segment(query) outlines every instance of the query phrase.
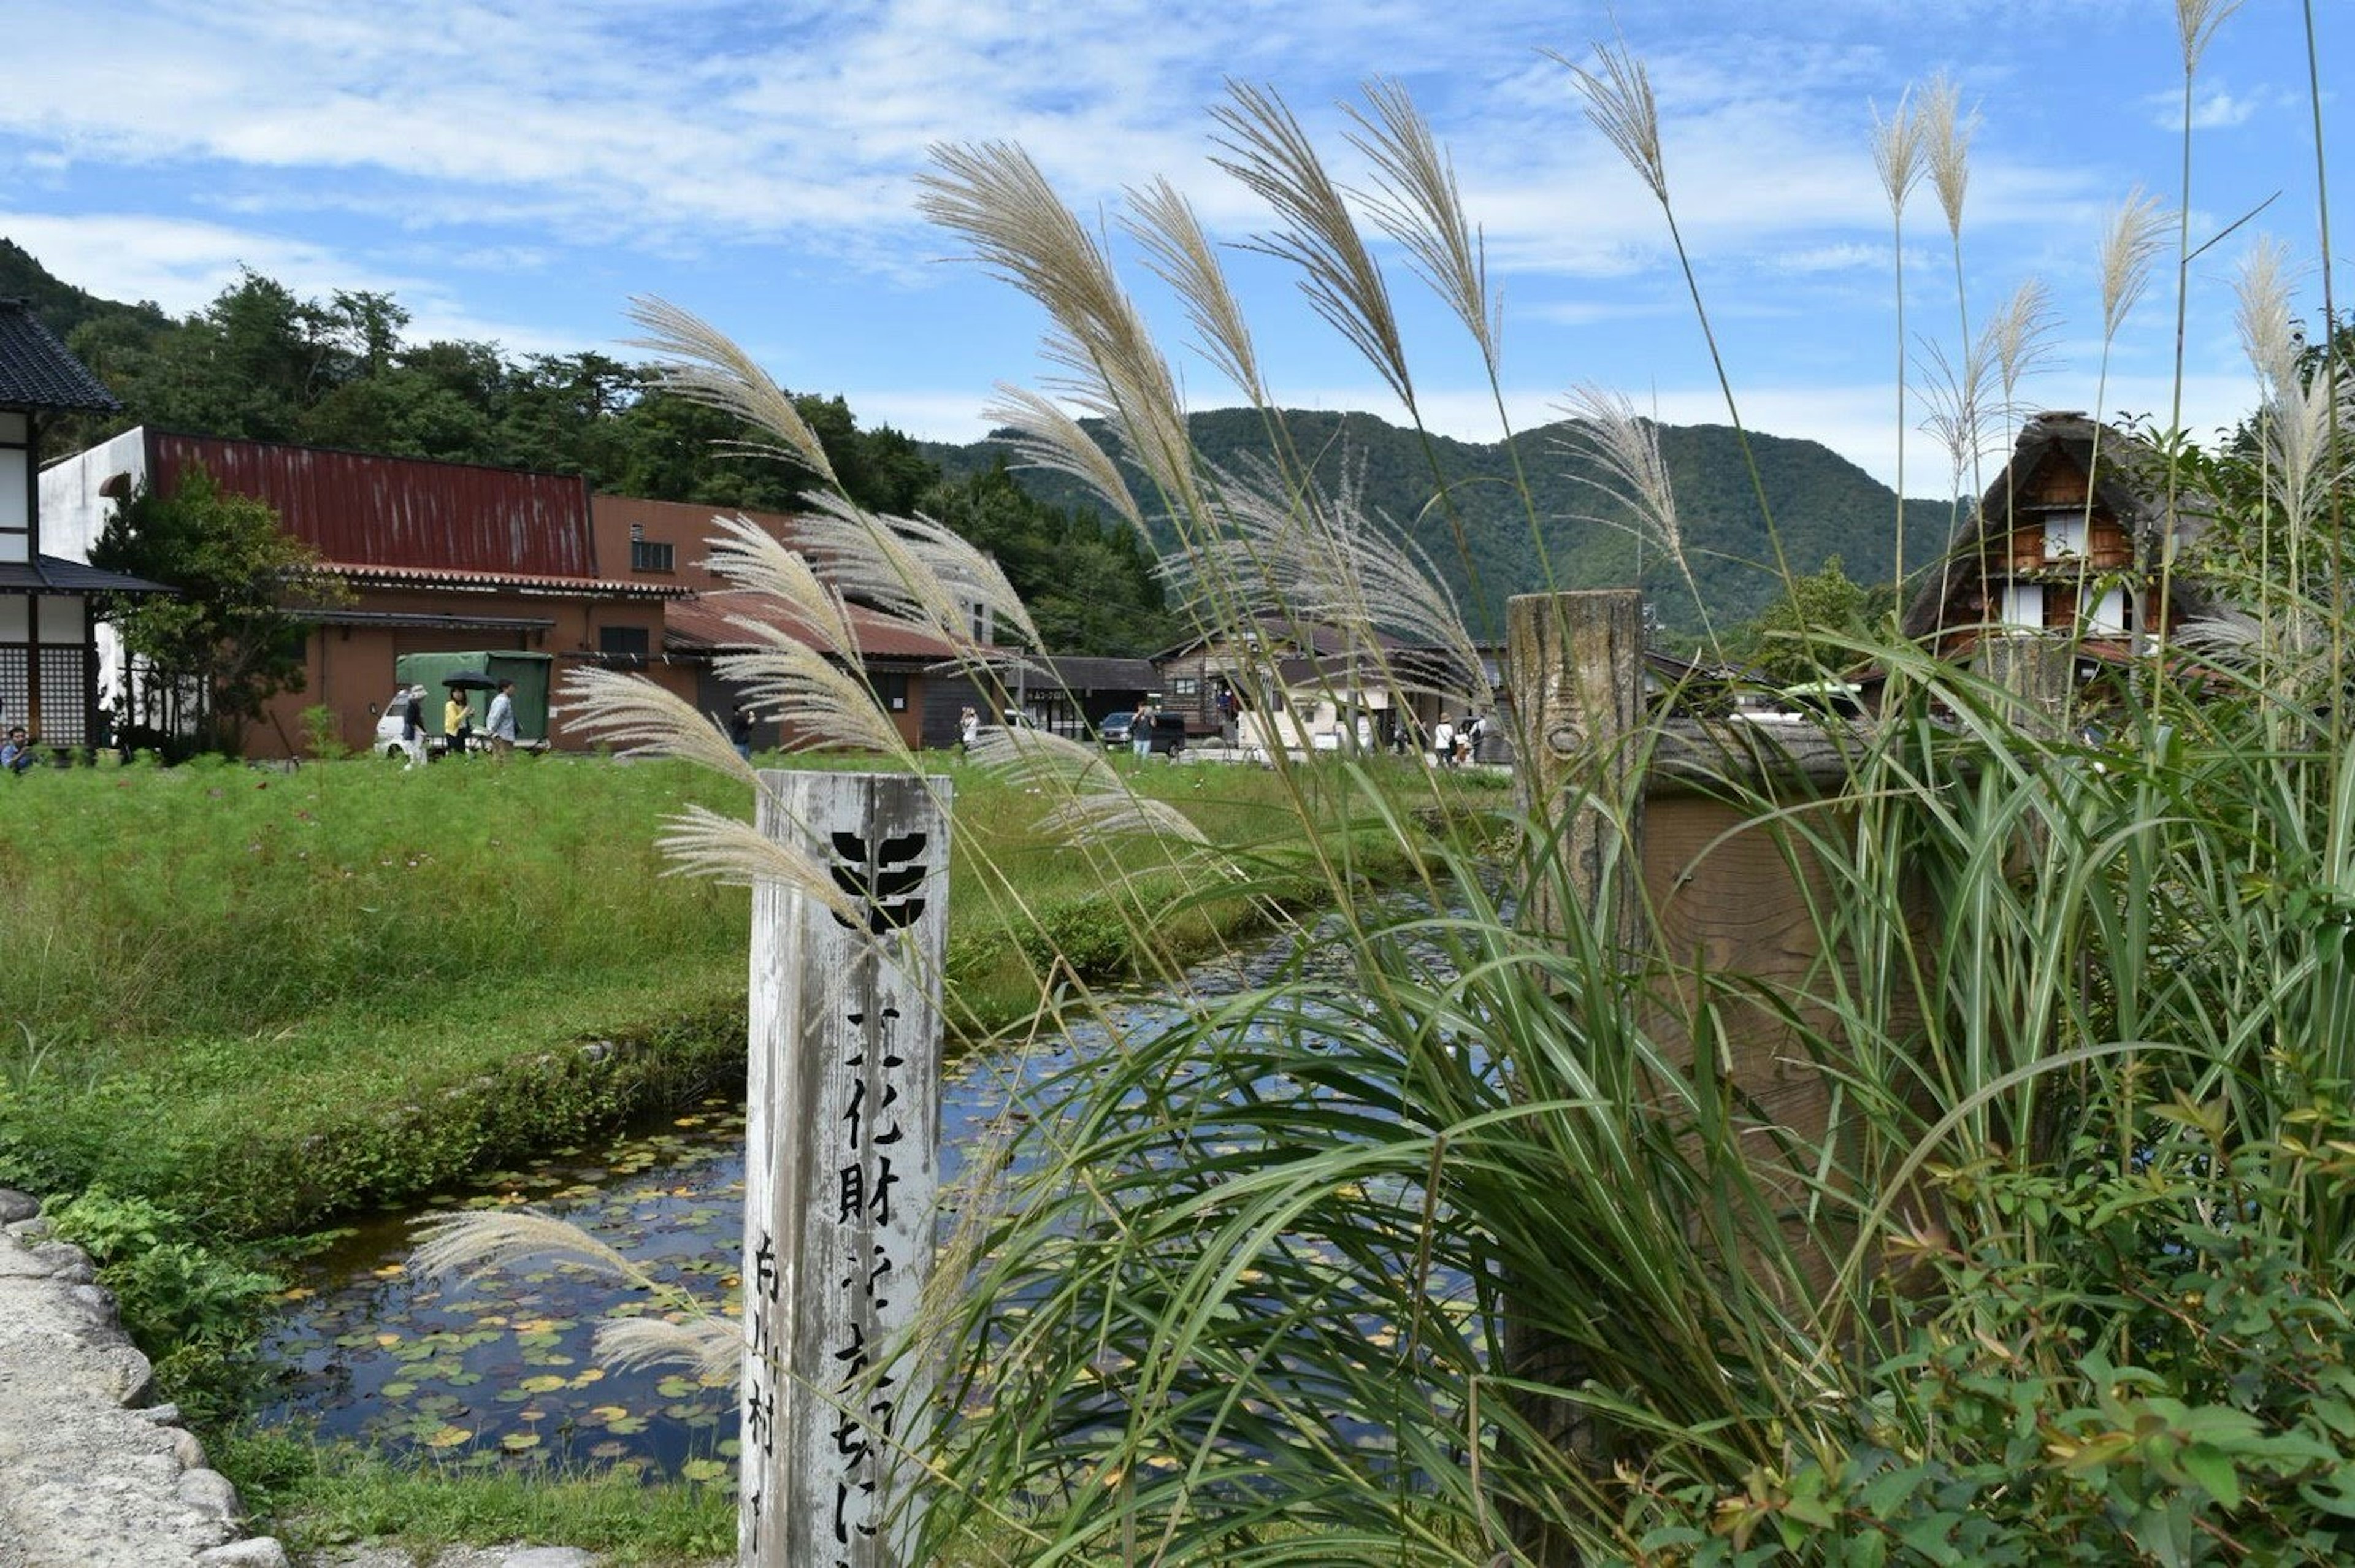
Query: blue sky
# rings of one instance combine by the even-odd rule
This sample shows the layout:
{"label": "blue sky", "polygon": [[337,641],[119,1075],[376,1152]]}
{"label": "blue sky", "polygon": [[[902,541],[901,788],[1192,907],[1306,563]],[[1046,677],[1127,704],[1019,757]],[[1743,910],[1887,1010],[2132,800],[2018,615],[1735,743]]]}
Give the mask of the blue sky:
{"label": "blue sky", "polygon": [[[627,295],[659,293],[730,330],[794,389],[846,394],[862,418],[952,440],[975,436],[994,381],[1038,381],[1036,309],[968,264],[915,214],[913,179],[935,142],[1021,142],[1083,213],[1116,213],[1123,187],[1169,176],[1224,240],[1245,240],[1265,215],[1211,164],[1208,110],[1231,77],[1279,91],[1349,175],[1337,104],[1375,73],[1402,80],[1449,146],[1506,303],[1506,402],[1517,425],[1541,421],[1573,384],[1606,385],[1674,421],[1724,418],[1702,342],[1651,195],[1582,119],[1568,72],[1540,50],[1579,57],[1614,21],[1599,5],[1286,0],[838,0],[831,5],[702,0],[9,0],[0,106],[0,228],[63,277],[104,295],[196,309],[247,264],[304,291],[389,289],[415,314],[411,335],[495,338],[514,353],[617,347]],[[2176,202],[2182,76],[2175,5],[2156,0],[1629,0],[1615,20],[1655,78],[1670,190],[1749,422],[1826,442],[1886,479],[1894,476],[1896,351],[1889,211],[1869,160],[1870,113],[1943,69],[1980,112],[1961,242],[1974,319],[2038,275],[2059,315],[2047,367],[2023,391],[2042,407],[2090,408],[2101,335],[2094,254],[2111,210],[2137,184]],[[2279,194],[2258,218],[2193,263],[2184,422],[2207,431],[2250,401],[2228,308],[2233,264],[2258,231],[2290,245],[2309,314],[2322,297],[2303,12],[2292,0],[2254,0],[2224,22],[2195,80],[2192,243]],[[1239,252],[1231,263],[1283,400],[1400,416],[1375,375],[1318,324],[1279,266]],[[1463,333],[1419,298],[1408,320],[1428,419],[1453,434],[1492,437],[1497,419]],[[2166,413],[2174,347],[2171,259],[2122,335],[2111,364],[2108,409]],[[1907,210],[1908,326],[1952,354],[1959,329],[1945,221],[1925,189]],[[1135,291],[1178,355],[1195,407],[1232,401],[1138,268]],[[2327,156],[2339,198],[2355,159],[2345,103],[2326,91]],[[2355,60],[2355,9],[2320,0],[2321,59]],[[1908,491],[1945,494],[1947,459],[1922,434],[1908,443]],[[2337,201],[2343,256],[2355,204]]]}

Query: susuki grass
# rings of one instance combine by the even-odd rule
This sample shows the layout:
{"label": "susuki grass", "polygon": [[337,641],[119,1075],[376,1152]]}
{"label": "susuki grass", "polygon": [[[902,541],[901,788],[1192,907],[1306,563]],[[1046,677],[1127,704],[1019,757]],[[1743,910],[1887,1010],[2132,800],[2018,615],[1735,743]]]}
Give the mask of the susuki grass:
{"label": "susuki grass", "polygon": [[[1007,1160],[985,1162],[918,1345],[948,1363],[947,1414],[929,1452],[925,1549],[985,1541],[997,1562],[1276,1563],[2309,1561],[2350,1550],[2348,1324],[2355,993],[2343,943],[2355,867],[2355,779],[2335,669],[2339,543],[2311,538],[2345,486],[2340,383],[2261,352],[2249,474],[2179,453],[2167,497],[2197,489],[2218,519],[2197,566],[2241,614],[2206,635],[2212,666],[2128,679],[2090,741],[1996,681],[1889,637],[1828,650],[1885,674],[1883,708],[1841,739],[1847,776],[1818,795],[1764,795],[1736,768],[1716,787],[1754,838],[1812,873],[1803,923],[1826,959],[1794,976],[1705,968],[1655,949],[1642,912],[1572,881],[1560,849],[1571,801],[1631,821],[1617,758],[1572,757],[1565,796],[1530,801],[1512,857],[1470,854],[1459,793],[1278,756],[1270,789],[1301,821],[1359,825],[1299,841],[1329,912],[1266,984],[1124,1028],[1104,1053],[1029,1091]],[[1270,432],[1263,467],[1238,476],[1195,460],[1169,369],[1101,246],[1016,148],[944,149],[926,210],[1046,311],[1067,400],[1099,417],[1146,480],[1135,489],[1052,400],[1009,393],[1029,454],[1097,486],[1114,515],[1170,524],[1173,572],[1211,629],[1271,611],[1360,634],[1362,667],[1398,686],[1434,677],[1361,634],[1407,624],[1446,649],[1445,609],[1393,575],[1418,541],[1386,539],[1308,480],[1199,226],[1161,185],[1136,203],[1129,229]],[[1357,119],[1376,186],[1353,193],[1273,94],[1243,89],[1218,116],[1222,164],[1276,214],[1256,247],[1299,268],[1311,303],[1413,412],[1416,385],[1363,211],[1440,291],[1494,369],[1498,323],[1444,155],[1391,88]],[[1959,486],[2008,424],[2044,316],[2033,286],[1973,332],[1960,243],[1972,120],[1943,80],[1883,140],[1883,179],[1900,225],[1919,145],[1954,242],[1956,320],[1943,422]],[[1082,836],[1062,862],[1101,883],[1137,967],[1169,974],[1144,859],[1183,883],[1217,859],[1119,799],[1133,779],[1032,773],[1045,818]],[[1660,201],[1689,283],[1648,73],[1616,45],[1575,79],[1598,126]],[[1057,927],[1020,854],[977,853],[981,897],[1026,912],[1047,965],[1083,978],[1095,931]],[[1774,1113],[1732,1068],[1767,1021],[1778,1070],[1816,1084],[1829,1110],[1819,1132]],[[836,505],[839,545],[908,578],[908,618],[933,597],[903,527]],[[2108,254],[2105,339],[2118,332],[2150,258],[2150,214],[2131,200]],[[1419,901],[1359,897],[1366,847],[1405,862]],[[2185,6],[2186,83],[2223,8]],[[1568,911],[1562,931],[1524,931],[1518,909]],[[2263,344],[2286,330],[2283,300],[2260,298]],[[1246,688],[1273,690],[1274,671],[1244,656]],[[1096,1017],[1083,983],[1053,1005]]]}
{"label": "susuki grass", "polygon": [[[2205,457],[2172,443],[2165,491],[2214,518],[2194,555],[2158,543],[2158,583],[2195,571],[2221,608],[2126,677],[2103,709],[2057,713],[1891,635],[1818,645],[1830,670],[1877,666],[1882,706],[1838,737],[1844,776],[1817,791],[1718,780],[1742,840],[1806,869],[1796,973],[1710,967],[1651,941],[1660,911],[1577,881],[1563,848],[1573,809],[1632,823],[1645,768],[1583,752],[1497,837],[1493,795],[1388,760],[1274,754],[1265,773],[1138,768],[1011,737],[959,768],[948,1008],[975,1037],[1100,1025],[1103,1051],[1023,1089],[1002,1158],[970,1160],[959,1232],[905,1354],[942,1369],[941,1419],[927,1430],[922,1557],[964,1563],[1426,1563],[2344,1561],[2355,1550],[2349,1283],[2355,1258],[2355,766],[2340,675],[2349,385],[2288,353],[2288,297],[2261,261],[2243,289],[2255,411],[2243,452]],[[303,1000],[345,987],[328,1019],[382,1011],[357,988],[380,973],[449,1040],[471,998],[498,998],[504,1039],[577,977],[638,964],[689,990],[742,951],[741,897],[655,875],[654,813],[694,870],[816,888],[805,866],[729,826],[760,785],[695,716],[635,683],[602,677],[574,690],[615,745],[708,764],[708,791],[655,767],[628,811],[531,795],[567,769],[435,770],[410,809],[329,769],[257,806],[248,774],[94,775],[176,843],[167,795],[218,815],[157,889],[107,890],[90,936],[66,924],[68,884],[6,851],[46,948],[3,984],[28,1041],[7,1093],[114,1110],[151,1098],[298,1114],[230,1091],[264,1052],[336,1057]],[[1483,699],[1475,639],[1418,568],[1448,537],[1401,537],[1311,480],[1200,223],[1166,183],[1140,192],[1124,230],[1269,432],[1261,461],[1221,473],[1191,450],[1176,374],[1100,239],[1014,146],[943,148],[923,195],[927,214],[1045,311],[1058,383],[1001,399],[1026,455],[1096,488],[1111,514],[1176,541],[1167,568],[1207,630],[1337,624],[1349,656],[1286,680],[1267,647],[1244,645],[1238,682],[1262,703],[1292,683]],[[1502,323],[1447,159],[1401,91],[1380,85],[1352,124],[1371,183],[1354,189],[1274,94],[1244,87],[1215,115],[1220,163],[1275,215],[1252,245],[1299,270],[1310,302],[1414,415],[1418,391],[1375,231],[1439,292],[1496,378]],[[823,623],[847,593],[954,640],[985,684],[1005,656],[968,641],[966,605],[1024,624],[986,560],[924,519],[876,517],[826,496],[801,560],[741,534],[722,568]],[[1957,494],[2008,427],[2044,322],[2036,287],[1973,325],[1961,239],[1973,120],[1941,79],[1879,133],[1894,238],[1923,170],[1952,241],[1956,336],[1932,347]],[[751,421],[753,447],[833,476],[767,375],[709,325],[652,302],[639,309],[679,389]],[[860,766],[923,767],[876,723],[859,678],[775,645],[727,662],[761,707],[808,733],[872,743]],[[1616,43],[1572,78],[1596,125],[1658,201],[1706,335],[1648,71]],[[1244,918],[1294,923],[1291,960],[1217,998],[1176,985]],[[2105,355],[2153,261],[2155,215],[2131,197],[2105,254]],[[594,919],[558,907],[579,887],[520,852],[511,878],[483,869],[527,812],[598,886]],[[446,1266],[547,1243],[538,1221],[448,1227],[435,1249]],[[1621,475],[1640,491],[1653,465],[1624,402],[1592,393],[1589,440],[1623,439]],[[1826,1107],[1819,1124],[1783,1113],[1741,1061],[1763,1053]],[[117,833],[61,792],[58,835],[108,869]],[[159,950],[176,908],[221,925],[204,966]],[[2187,106],[2199,56],[2230,5],[2179,5]],[[1106,978],[1160,983],[1166,1008],[1106,1008]],[[1635,870],[1625,834],[1604,833],[1599,883]],[[725,1356],[726,1325],[666,1348]],[[214,981],[237,953],[283,955]],[[435,919],[438,878],[468,907]],[[1099,418],[1122,465],[1071,414]],[[510,958],[544,915],[546,950]]]}

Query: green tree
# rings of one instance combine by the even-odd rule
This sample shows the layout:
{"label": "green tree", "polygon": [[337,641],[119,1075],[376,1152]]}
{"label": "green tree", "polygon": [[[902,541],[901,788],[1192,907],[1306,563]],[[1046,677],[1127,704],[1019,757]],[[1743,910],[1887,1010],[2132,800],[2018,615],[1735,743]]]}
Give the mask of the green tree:
{"label": "green tree", "polygon": [[1847,577],[1840,555],[1828,555],[1817,573],[1796,578],[1789,592],[1761,612],[1735,645],[1736,657],[1780,683],[1798,683],[1837,674],[1859,661],[1843,645],[1848,640],[1870,640],[1875,629],[1895,608],[1895,588],[1886,583],[1865,587]]}
{"label": "green tree", "polygon": [[919,499],[919,508],[993,556],[1026,603],[1050,652],[1108,656],[1140,655],[1174,640],[1171,619],[1149,554],[1132,530],[1081,508],[1050,506],[1036,498],[1009,473],[1002,458],[989,468],[955,480],[934,483]]}
{"label": "green tree", "polygon": [[304,688],[304,619],[289,602],[331,603],[341,596],[340,587],[316,572],[312,549],[282,530],[273,509],[259,500],[223,493],[209,474],[197,468],[168,496],[143,489],[111,520],[91,550],[91,564],[169,584],[176,596],[126,596],[104,607],[144,679],[144,690],[126,693],[132,711],[175,733],[191,726],[208,748],[234,753],[243,727],[276,692]]}

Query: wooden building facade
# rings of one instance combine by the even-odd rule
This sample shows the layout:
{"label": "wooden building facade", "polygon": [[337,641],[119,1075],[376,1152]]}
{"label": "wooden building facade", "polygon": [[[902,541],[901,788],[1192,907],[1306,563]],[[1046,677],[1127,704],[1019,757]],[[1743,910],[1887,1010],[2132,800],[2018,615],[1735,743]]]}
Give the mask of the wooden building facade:
{"label": "wooden building facade", "polygon": [[118,402],[37,319],[27,301],[0,298],[0,727],[25,726],[35,743],[57,749],[91,747],[105,741],[100,709],[98,622],[104,595],[164,592],[158,585],[92,568],[85,560],[56,553],[44,527],[39,457],[44,420],[67,411],[117,411]]}
{"label": "wooden building facade", "polygon": [[2055,411],[2033,418],[2020,433],[2011,457],[1961,528],[1945,558],[1929,571],[1908,608],[1904,630],[1947,658],[1966,658],[1991,635],[2062,636],[2110,655],[2132,652],[2149,635],[2190,614],[2190,583],[2178,583],[2172,604],[2159,603],[2159,567],[2171,531],[2179,547],[2191,542],[2205,525],[2206,515],[2184,505],[2169,517],[2162,459],[2146,442],[2077,413]]}

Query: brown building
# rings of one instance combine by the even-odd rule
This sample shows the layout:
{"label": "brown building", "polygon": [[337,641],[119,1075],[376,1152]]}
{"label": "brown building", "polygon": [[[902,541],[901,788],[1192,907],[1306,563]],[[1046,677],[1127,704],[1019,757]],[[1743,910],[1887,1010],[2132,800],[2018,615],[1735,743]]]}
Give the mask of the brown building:
{"label": "brown building", "polygon": [[[730,617],[752,617],[812,644],[818,635],[775,603],[732,591],[707,567],[719,507],[591,494],[582,478],[251,442],[188,436],[140,428],[51,467],[39,485],[73,552],[84,556],[118,502],[143,485],[169,488],[199,464],[227,491],[264,500],[346,593],[341,602],[310,607],[304,689],[276,698],[246,738],[249,754],[291,754],[302,741],[301,712],[320,704],[336,713],[346,744],[363,749],[372,739],[378,712],[396,691],[395,660],[404,654],[515,650],[553,655],[559,684],[567,665],[595,664],[641,672],[725,726],[742,695],[716,667],[724,653],[753,643]],[[876,696],[911,745],[954,745],[961,706],[992,706],[962,671],[948,640],[852,605],[858,658]],[[790,545],[793,520],[780,514],[725,512],[748,518]],[[551,714],[550,742],[559,747],[585,743],[565,725],[560,692]],[[764,725],[756,744],[790,744],[795,738]],[[121,685],[120,653],[109,649],[108,684]]]}
{"label": "brown building", "polygon": [[[187,471],[201,465],[224,490],[270,504],[285,529],[315,549],[323,572],[346,591],[340,602],[312,609],[303,688],[276,697],[245,738],[249,754],[286,756],[300,747],[302,710],[321,704],[336,713],[345,744],[364,749],[372,741],[377,711],[396,691],[395,658],[409,653],[513,650],[551,653],[561,662],[660,645],[664,603],[683,590],[651,574],[609,571],[599,555],[586,482],[570,477],[248,441],[190,436],[140,427],[43,472],[40,492],[71,553],[84,557],[116,504],[144,485],[169,493]],[[554,744],[580,743],[565,731],[560,709],[550,725]],[[109,685],[120,688],[119,650],[107,649]]]}

